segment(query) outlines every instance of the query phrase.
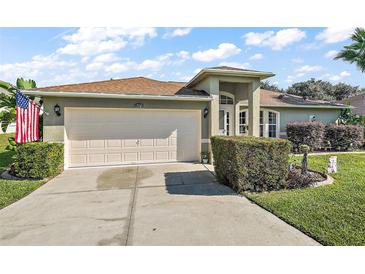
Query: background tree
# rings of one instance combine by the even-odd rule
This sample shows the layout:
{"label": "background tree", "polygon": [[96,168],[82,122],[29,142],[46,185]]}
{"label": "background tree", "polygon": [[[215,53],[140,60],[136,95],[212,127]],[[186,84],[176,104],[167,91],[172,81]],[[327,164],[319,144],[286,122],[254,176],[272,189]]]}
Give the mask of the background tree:
{"label": "background tree", "polygon": [[356,27],[354,34],[352,34],[351,39],[354,42],[350,45],[346,46],[344,46],[344,49],[340,51],[334,59],[341,59],[352,64],[355,63],[358,68],[363,72],[365,72],[365,28],[362,28],[358,27],[357,29]]}
{"label": "background tree", "polygon": [[15,106],[16,102],[15,100],[16,88],[21,89],[25,89],[36,88],[36,81],[29,79],[17,78],[16,83],[16,87],[9,83],[4,81],[0,81],[0,86],[5,92],[0,94],[0,107],[1,111],[0,114],[0,118],[1,128],[4,133],[10,124],[15,121],[16,115]]}
{"label": "background tree", "polygon": [[267,80],[268,81],[261,81],[260,84],[261,88],[264,89],[274,91],[280,92],[284,92],[285,90],[280,88],[276,85],[271,83],[271,82]]}
{"label": "background tree", "polygon": [[348,84],[343,83],[339,83],[335,85],[327,81],[319,80],[315,80],[313,77],[311,80],[296,83],[291,86],[287,88],[287,93],[304,97],[311,99],[319,99],[338,100],[342,100],[349,97],[365,92],[365,89],[361,89],[357,86],[352,86]]}
{"label": "background tree", "polygon": [[332,88],[329,94],[333,99],[338,100],[342,100],[349,97],[359,94],[361,91],[358,86],[352,86],[348,84],[343,83],[339,83],[337,84],[332,86]]}
{"label": "background tree", "polygon": [[332,84],[329,82],[321,80],[316,80],[313,78],[309,79],[311,80],[296,83],[291,86],[287,88],[287,93],[300,96],[311,99],[326,99],[330,97],[329,95],[331,92]]}

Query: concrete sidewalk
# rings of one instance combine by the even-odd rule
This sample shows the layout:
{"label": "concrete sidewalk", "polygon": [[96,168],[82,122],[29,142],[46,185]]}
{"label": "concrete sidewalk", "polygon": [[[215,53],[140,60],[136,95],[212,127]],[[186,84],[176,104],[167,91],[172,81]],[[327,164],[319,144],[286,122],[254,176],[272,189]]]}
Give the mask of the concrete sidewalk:
{"label": "concrete sidewalk", "polygon": [[28,196],[0,211],[0,245],[318,245],[320,244],[243,197],[237,195],[229,188],[216,182],[215,176],[201,164],[180,163],[176,164],[80,169],[69,169]]}

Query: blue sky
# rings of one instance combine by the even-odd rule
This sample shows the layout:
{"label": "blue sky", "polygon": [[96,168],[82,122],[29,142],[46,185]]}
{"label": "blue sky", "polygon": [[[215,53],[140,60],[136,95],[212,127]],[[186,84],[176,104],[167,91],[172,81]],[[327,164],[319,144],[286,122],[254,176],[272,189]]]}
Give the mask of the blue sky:
{"label": "blue sky", "polygon": [[312,77],[329,81],[334,83],[342,82],[365,87],[365,77],[355,66],[332,58],[344,45],[351,43],[348,36],[353,32],[353,28],[296,28],[128,28],[0,28],[0,79],[12,82],[19,76],[33,79],[41,86],[53,85],[138,76],[144,76],[161,80],[187,81],[202,68],[220,65],[226,65],[258,70],[271,71],[277,75],[269,80],[284,89],[293,83],[309,79]]}

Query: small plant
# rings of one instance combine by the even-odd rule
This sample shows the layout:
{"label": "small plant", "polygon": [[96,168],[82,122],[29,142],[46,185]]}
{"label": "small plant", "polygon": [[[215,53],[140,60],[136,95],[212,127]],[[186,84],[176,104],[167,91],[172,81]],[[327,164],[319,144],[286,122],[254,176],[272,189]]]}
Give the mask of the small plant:
{"label": "small plant", "polygon": [[308,174],[308,152],[310,151],[310,147],[307,145],[300,145],[300,147],[299,148],[301,153],[303,153],[302,165],[302,169],[301,174],[306,175]]}
{"label": "small plant", "polygon": [[202,152],[201,153],[201,159],[203,163],[207,164],[209,162],[210,156],[210,152],[208,151],[204,151]]}
{"label": "small plant", "polygon": [[9,151],[16,151],[18,145],[15,141],[15,138],[13,137],[9,137],[8,140],[8,144],[5,149]]}

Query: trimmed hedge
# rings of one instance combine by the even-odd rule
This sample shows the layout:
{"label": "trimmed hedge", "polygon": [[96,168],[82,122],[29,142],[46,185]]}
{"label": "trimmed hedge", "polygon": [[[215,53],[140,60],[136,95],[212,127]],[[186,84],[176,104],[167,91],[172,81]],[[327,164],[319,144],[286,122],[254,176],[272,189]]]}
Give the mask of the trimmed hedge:
{"label": "trimmed hedge", "polygon": [[355,148],[360,147],[363,145],[364,134],[362,126],[350,125],[338,125],[332,124],[326,126],[325,133],[325,140],[329,142],[332,148],[338,150],[347,150],[351,148]]}
{"label": "trimmed hedge", "polygon": [[211,137],[211,143],[214,161],[215,172],[219,180],[228,185],[238,192],[249,190],[250,191],[263,191],[280,189],[286,186],[286,180],[288,173],[289,154],[291,149],[291,145],[289,141],[284,139],[249,137],[217,136]]}
{"label": "trimmed hedge", "polygon": [[319,121],[315,121],[311,122],[308,121],[304,122],[291,122],[287,124],[287,138],[292,142],[294,150],[297,150],[301,144],[305,144],[311,147],[310,148],[315,150],[321,148],[323,145],[323,140],[325,132],[325,125]]}
{"label": "trimmed hedge", "polygon": [[25,178],[29,178],[40,179],[57,175],[58,173],[62,171],[63,165],[64,153],[63,144],[57,143],[51,143],[35,142],[21,145],[20,144],[17,148],[15,164],[15,171],[17,176]]}

